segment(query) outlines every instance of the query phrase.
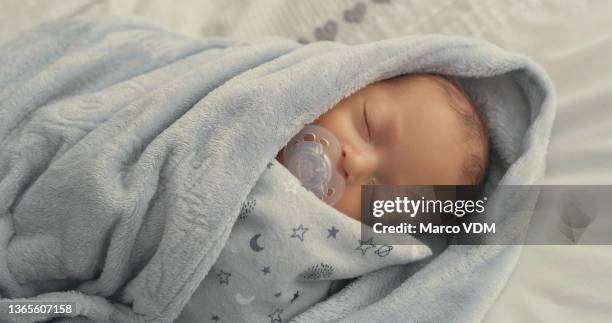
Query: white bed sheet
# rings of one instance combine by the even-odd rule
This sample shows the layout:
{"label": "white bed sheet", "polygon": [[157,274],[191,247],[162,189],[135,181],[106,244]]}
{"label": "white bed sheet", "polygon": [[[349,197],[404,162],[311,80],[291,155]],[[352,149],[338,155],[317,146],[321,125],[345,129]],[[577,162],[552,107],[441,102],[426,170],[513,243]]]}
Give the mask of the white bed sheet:
{"label": "white bed sheet", "polygon": [[[417,33],[442,33],[468,36],[485,39],[507,49],[527,54],[544,67],[552,78],[558,93],[558,112],[550,144],[547,184],[612,184],[612,49],[612,1],[579,1],[526,0],[522,1],[460,0],[429,1],[425,0],[339,0],[335,1],[243,0],[67,0],[59,1],[5,0],[0,3],[0,37],[10,37],[39,23],[63,17],[92,17],[108,15],[140,15],[177,32],[197,37],[217,35],[248,39],[264,35],[279,35],[308,42],[320,39],[332,39],[349,43],[357,43]],[[493,322],[577,322],[610,322],[612,313],[612,246],[526,246],[511,278],[484,321]]]}

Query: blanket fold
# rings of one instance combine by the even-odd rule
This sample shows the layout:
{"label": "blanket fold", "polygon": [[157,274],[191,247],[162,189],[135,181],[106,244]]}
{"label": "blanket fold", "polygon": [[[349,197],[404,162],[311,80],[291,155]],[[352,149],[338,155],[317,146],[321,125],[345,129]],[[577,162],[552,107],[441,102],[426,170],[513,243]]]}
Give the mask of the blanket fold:
{"label": "blanket fold", "polygon": [[[170,322],[177,316],[217,259],[245,200],[270,161],[293,135],[343,98],[371,83],[405,73],[438,73],[458,76],[472,95],[483,101],[496,155],[489,180],[491,184],[535,184],[543,177],[546,146],[554,114],[554,90],[544,72],[527,58],[479,41],[439,35],[410,36],[354,46],[331,42],[319,42],[306,45],[273,36],[242,43],[223,38],[193,39],[174,34],[134,18],[108,18],[100,20],[55,21],[0,45],[0,267],[0,303],[9,300],[69,300],[77,303],[77,312],[62,320]],[[484,315],[512,269],[519,251],[513,247],[465,247],[453,246],[415,273],[391,268],[363,276],[337,294],[294,318],[296,322],[347,320],[351,322],[402,321],[407,317],[412,321],[478,320]],[[2,308],[0,320],[14,319]]]}

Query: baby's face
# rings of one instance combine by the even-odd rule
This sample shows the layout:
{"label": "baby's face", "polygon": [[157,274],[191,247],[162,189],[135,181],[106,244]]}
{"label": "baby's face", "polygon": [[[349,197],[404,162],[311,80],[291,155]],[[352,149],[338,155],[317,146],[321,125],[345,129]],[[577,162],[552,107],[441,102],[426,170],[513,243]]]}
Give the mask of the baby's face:
{"label": "baby's face", "polygon": [[[341,101],[312,123],[328,129],[338,138],[342,151],[342,155],[337,165],[339,172],[345,176],[346,188],[340,200],[333,207],[358,221],[360,217],[360,199],[361,185],[366,184],[389,185],[466,185],[473,184],[471,179],[464,176],[466,159],[475,155],[473,151],[467,153],[468,147],[465,122],[462,117],[449,103],[449,93],[438,82],[449,82],[430,76],[409,75],[391,80],[386,80],[369,85]],[[484,159],[486,153],[484,147],[481,152],[475,151]],[[453,86],[453,90],[460,91]]]}

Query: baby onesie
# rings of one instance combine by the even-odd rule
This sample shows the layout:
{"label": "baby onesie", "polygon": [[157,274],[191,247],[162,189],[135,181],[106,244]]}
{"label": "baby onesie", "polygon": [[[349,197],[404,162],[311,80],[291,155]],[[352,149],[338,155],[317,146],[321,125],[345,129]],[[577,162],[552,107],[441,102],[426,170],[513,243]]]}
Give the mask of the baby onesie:
{"label": "baby onesie", "polygon": [[339,212],[317,199],[315,195],[307,191],[295,177],[281,164],[274,160],[268,166],[242,206],[239,217],[218,259],[183,310],[177,322],[256,322],[273,323],[288,322],[294,316],[327,297],[333,281],[352,278],[392,265],[405,264],[430,256],[432,251],[426,246],[417,242],[410,245],[378,245],[373,237],[361,237],[361,223]]}

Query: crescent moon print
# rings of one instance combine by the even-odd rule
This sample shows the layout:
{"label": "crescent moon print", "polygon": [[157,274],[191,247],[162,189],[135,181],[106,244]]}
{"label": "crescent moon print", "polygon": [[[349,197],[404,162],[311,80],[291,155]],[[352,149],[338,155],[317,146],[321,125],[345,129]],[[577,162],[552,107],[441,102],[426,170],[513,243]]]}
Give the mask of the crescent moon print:
{"label": "crescent moon print", "polygon": [[251,249],[256,252],[260,252],[261,251],[265,249],[259,245],[257,240],[260,238],[261,234],[258,233],[251,238],[249,244]]}
{"label": "crescent moon print", "polygon": [[251,303],[254,300],[255,296],[253,295],[247,298],[243,296],[239,293],[238,292],[235,296],[235,298],[236,302],[242,305],[247,305]]}

